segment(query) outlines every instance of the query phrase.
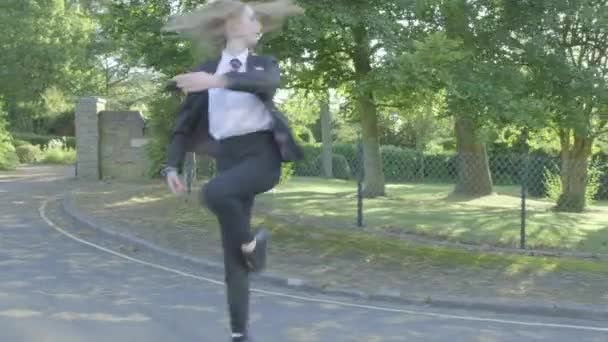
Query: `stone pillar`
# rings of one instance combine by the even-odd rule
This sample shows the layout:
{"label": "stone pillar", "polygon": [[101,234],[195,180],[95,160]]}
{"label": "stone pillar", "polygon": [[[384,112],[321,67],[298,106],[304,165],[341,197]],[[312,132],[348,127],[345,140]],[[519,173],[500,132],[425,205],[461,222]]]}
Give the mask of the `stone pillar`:
{"label": "stone pillar", "polygon": [[78,179],[89,180],[100,180],[100,174],[99,132],[99,123],[98,116],[99,112],[105,110],[106,100],[95,97],[85,97],[80,99],[75,111],[75,127],[77,155],[77,166],[76,173]]}

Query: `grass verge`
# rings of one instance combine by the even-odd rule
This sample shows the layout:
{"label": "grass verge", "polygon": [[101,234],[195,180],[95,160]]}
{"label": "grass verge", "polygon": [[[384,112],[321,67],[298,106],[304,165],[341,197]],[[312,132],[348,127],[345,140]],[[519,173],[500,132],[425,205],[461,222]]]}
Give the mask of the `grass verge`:
{"label": "grass verge", "polygon": [[[412,233],[423,236],[480,245],[490,245],[504,247],[518,247],[520,236],[520,200],[517,187],[496,187],[496,195],[470,200],[459,200],[448,197],[453,185],[443,184],[389,184],[387,188],[388,197],[364,200],[364,222],[371,230]],[[551,211],[552,203],[542,199],[529,199],[527,206],[527,244],[529,248],[564,250],[603,253],[608,253],[608,202],[600,202],[592,206],[584,214],[558,213]],[[321,226],[339,226],[352,225],[356,219],[356,184],[351,182],[316,178],[294,178],[274,191],[261,196],[259,202],[262,206],[277,213],[312,218]]]}
{"label": "grass verge", "polygon": [[[270,272],[312,280],[325,287],[347,287],[372,292],[382,288],[400,289],[405,295],[425,298],[437,295],[517,298],[559,300],[593,303],[608,303],[608,295],[604,285],[608,275],[608,263],[599,261],[562,258],[493,254],[424,246],[390,238],[380,234],[285,222],[264,214],[254,216],[254,226],[267,226],[273,235],[269,252]],[[176,198],[168,193],[164,184],[127,184],[104,183],[86,187],[76,193],[74,202],[78,209],[103,220],[112,222],[112,226],[190,255],[206,258],[221,258],[219,231],[215,218],[206,210],[201,210],[195,196]]]}

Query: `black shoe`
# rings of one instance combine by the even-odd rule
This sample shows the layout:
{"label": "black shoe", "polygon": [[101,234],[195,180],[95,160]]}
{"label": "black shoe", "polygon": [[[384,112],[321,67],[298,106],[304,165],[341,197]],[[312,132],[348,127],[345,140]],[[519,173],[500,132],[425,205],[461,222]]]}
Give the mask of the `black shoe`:
{"label": "black shoe", "polygon": [[253,341],[250,337],[246,336],[243,336],[239,337],[232,337],[231,341],[234,342],[253,342]]}
{"label": "black shoe", "polygon": [[247,266],[251,272],[261,272],[265,268],[266,264],[266,254],[267,244],[269,233],[264,229],[260,229],[257,233],[255,237],[256,245],[253,251],[249,253],[243,253],[245,261]]}

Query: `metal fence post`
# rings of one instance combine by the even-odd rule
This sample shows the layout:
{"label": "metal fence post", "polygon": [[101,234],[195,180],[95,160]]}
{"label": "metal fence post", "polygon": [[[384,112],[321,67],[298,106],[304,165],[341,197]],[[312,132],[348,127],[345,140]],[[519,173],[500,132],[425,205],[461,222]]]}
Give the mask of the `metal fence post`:
{"label": "metal fence post", "polygon": [[195,182],[196,172],[197,172],[196,167],[196,156],[194,152],[188,152],[185,157],[185,161],[184,170],[185,168],[184,176],[188,194],[192,192],[193,183]]}
{"label": "metal fence post", "polygon": [[529,163],[528,133],[528,129],[524,128],[522,135],[522,140],[524,145],[523,164],[523,169],[521,175],[521,216],[520,239],[520,248],[525,250],[526,246],[526,200],[528,183]]}
{"label": "metal fence post", "polygon": [[359,136],[357,147],[358,172],[357,175],[357,227],[363,227],[363,191],[364,167],[363,162],[364,156],[362,143],[360,135]]}

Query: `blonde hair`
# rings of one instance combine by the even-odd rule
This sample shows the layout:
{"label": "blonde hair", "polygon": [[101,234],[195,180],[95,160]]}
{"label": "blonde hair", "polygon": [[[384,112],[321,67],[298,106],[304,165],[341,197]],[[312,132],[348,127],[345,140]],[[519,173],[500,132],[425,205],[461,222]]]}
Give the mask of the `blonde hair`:
{"label": "blonde hair", "polygon": [[282,0],[262,1],[244,2],[240,0],[214,0],[201,7],[190,12],[171,17],[162,30],[176,32],[187,36],[194,40],[204,44],[221,45],[225,44],[226,40],[225,24],[228,19],[243,12],[247,6],[251,7],[258,16],[262,25],[262,32],[268,32],[279,28],[287,17],[304,12],[300,7],[294,4],[292,0]]}

